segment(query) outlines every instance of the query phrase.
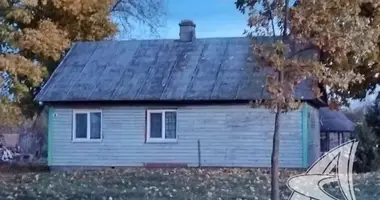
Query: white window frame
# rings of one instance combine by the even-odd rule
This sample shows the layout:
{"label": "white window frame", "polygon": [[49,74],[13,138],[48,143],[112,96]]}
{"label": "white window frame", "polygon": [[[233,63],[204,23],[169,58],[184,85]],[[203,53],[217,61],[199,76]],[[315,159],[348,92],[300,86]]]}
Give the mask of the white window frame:
{"label": "white window frame", "polygon": [[[73,110],[73,122],[72,137],[72,141],[75,142],[98,142],[102,140],[103,136],[103,117],[102,110],[98,109],[77,109]],[[87,114],[87,138],[76,138],[76,114]],[[100,139],[92,139],[90,138],[91,128],[90,113],[100,113],[101,117],[100,118]]]}
{"label": "white window frame", "polygon": [[[173,109],[150,109],[152,110],[147,110],[147,128],[146,135],[147,133],[146,142],[149,143],[164,143],[177,142],[178,135],[177,131],[177,127],[176,127],[176,131],[175,138],[165,138],[165,129],[166,131],[165,124],[166,126],[165,119],[165,113],[168,112],[176,112],[177,115],[177,110]],[[162,117],[162,123],[161,138],[151,138],[151,133],[150,135],[151,129],[151,114],[153,113],[161,113]],[[177,126],[178,117],[176,114],[176,126]]]}

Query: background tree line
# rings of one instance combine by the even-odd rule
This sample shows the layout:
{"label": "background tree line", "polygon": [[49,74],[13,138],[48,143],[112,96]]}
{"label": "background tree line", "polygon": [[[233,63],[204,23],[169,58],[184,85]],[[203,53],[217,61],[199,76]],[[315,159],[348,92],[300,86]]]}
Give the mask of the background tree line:
{"label": "background tree line", "polygon": [[355,131],[356,138],[359,142],[358,148],[356,154],[356,161],[354,165],[354,170],[359,173],[372,172],[376,171],[380,169],[380,105],[380,95],[378,95],[375,101],[368,105],[359,108],[354,110],[349,110],[345,112],[346,116],[352,121],[356,124]]}

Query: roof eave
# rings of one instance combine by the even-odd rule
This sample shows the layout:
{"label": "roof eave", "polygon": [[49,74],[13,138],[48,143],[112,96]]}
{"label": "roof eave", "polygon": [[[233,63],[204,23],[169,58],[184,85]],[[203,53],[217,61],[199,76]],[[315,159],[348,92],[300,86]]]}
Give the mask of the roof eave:
{"label": "roof eave", "polygon": [[[243,104],[248,104],[255,99],[232,99],[230,100],[226,99],[222,99],[218,100],[214,99],[215,100],[96,100],[90,101],[82,100],[74,101],[76,100],[68,101],[40,101],[45,105],[55,106],[56,105],[73,106],[84,105],[88,106],[101,105],[191,105],[189,104],[198,105],[220,105]],[[314,100],[306,100],[308,99],[300,101],[305,102],[310,102]]]}

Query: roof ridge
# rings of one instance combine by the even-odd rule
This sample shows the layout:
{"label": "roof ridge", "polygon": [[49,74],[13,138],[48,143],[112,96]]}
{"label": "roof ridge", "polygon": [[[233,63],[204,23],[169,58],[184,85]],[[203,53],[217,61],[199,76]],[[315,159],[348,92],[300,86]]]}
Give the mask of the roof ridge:
{"label": "roof ridge", "polygon": [[[115,43],[138,41],[142,42],[153,41],[173,41],[181,43],[193,43],[191,42],[183,42],[181,41],[177,38],[156,38],[152,39],[137,39],[119,40],[108,40],[90,41],[76,41],[76,43],[82,44],[89,43],[96,43],[111,42]],[[195,41],[194,42],[205,40],[222,39],[250,39],[246,36],[227,36],[223,37],[197,37]],[[272,37],[266,36],[257,36],[253,38],[270,38]]]}

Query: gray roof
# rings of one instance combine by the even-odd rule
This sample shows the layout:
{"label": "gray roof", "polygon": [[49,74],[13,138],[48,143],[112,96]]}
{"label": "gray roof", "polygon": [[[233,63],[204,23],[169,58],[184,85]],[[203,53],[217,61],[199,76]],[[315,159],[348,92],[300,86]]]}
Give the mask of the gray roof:
{"label": "gray roof", "polygon": [[355,126],[355,125],[352,121],[348,119],[342,111],[333,110],[328,107],[323,107],[319,109],[320,118],[321,122],[321,132],[354,132]]}
{"label": "gray roof", "polygon": [[[140,40],[118,41],[80,42],[75,44],[48,81],[36,97],[37,101],[47,102],[62,101],[98,101],[147,100],[243,100],[268,99],[269,95],[264,89],[266,73],[264,69],[256,70],[247,58],[251,55],[250,50],[250,40],[244,36],[235,38],[212,38],[198,39],[192,42],[181,42],[177,40]],[[308,100],[314,98],[306,81],[296,89],[296,98]],[[271,42],[270,38],[262,37],[260,42]]]}

